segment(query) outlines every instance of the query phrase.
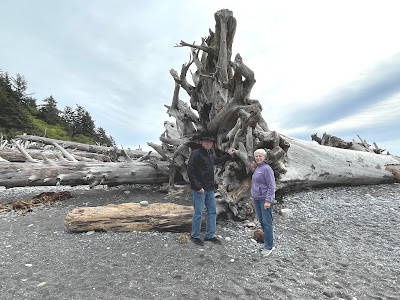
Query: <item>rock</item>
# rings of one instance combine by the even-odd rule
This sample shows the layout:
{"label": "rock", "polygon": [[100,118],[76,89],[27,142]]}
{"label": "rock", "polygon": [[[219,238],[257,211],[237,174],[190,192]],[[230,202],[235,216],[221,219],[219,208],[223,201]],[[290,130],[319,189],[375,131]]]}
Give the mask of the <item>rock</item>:
{"label": "rock", "polygon": [[264,241],[264,234],[262,230],[263,229],[256,229],[253,234],[253,239],[259,243],[263,243]]}
{"label": "rock", "polygon": [[148,201],[147,201],[143,200],[145,201],[140,201],[140,205],[143,206],[147,206],[148,205]]}
{"label": "rock", "polygon": [[292,210],[287,208],[283,208],[282,210],[281,208],[280,214],[281,216],[286,217],[290,215]]}
{"label": "rock", "polygon": [[231,241],[231,238],[229,237],[225,237],[225,241]]}

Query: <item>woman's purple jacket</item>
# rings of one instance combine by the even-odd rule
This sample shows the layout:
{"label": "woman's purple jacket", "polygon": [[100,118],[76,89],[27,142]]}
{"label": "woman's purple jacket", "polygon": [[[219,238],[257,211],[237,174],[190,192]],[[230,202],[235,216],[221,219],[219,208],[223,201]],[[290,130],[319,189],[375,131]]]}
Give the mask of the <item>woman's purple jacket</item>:
{"label": "woman's purple jacket", "polygon": [[274,174],[272,168],[265,162],[261,162],[263,163],[258,164],[253,174],[252,179],[252,183],[251,194],[254,200],[265,200],[270,203],[274,202],[275,194],[275,189],[276,187]]}

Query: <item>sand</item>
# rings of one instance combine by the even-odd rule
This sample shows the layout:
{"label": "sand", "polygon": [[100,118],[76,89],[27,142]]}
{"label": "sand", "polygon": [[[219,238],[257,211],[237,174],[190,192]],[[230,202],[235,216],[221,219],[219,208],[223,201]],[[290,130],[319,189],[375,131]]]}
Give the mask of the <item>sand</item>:
{"label": "sand", "polygon": [[222,247],[207,242],[203,248],[190,243],[180,243],[177,239],[185,233],[132,232],[128,233],[107,233],[103,232],[69,233],[63,223],[65,216],[75,207],[105,205],[111,203],[139,202],[146,199],[149,203],[166,202],[191,205],[190,194],[179,197],[169,197],[153,186],[125,186],[116,188],[89,190],[85,187],[19,188],[0,191],[0,202],[24,200],[43,191],[56,190],[70,190],[73,197],[56,205],[44,205],[22,216],[14,212],[0,213],[0,299],[254,299],[400,299],[400,184],[318,189],[289,194],[275,207],[274,220],[276,251],[266,258],[261,257],[259,250],[261,245],[252,240],[251,222],[218,221],[217,234],[223,239]]}

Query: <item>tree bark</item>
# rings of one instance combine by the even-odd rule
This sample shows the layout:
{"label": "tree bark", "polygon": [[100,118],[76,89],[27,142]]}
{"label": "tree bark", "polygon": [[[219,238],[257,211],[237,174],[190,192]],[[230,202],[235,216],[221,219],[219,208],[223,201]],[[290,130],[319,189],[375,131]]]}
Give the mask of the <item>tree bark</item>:
{"label": "tree bark", "polygon": [[142,231],[179,232],[186,232],[190,231],[192,223],[193,207],[166,203],[156,203],[143,206],[137,203],[125,203],[127,204],[101,206],[99,207],[82,207],[76,208],[67,215],[64,221],[65,226],[72,232],[98,231],[115,232]]}

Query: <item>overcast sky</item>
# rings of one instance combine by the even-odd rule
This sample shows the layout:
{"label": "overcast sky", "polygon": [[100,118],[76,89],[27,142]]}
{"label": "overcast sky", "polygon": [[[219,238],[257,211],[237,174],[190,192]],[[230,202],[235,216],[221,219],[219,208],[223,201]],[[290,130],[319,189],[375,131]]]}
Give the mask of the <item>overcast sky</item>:
{"label": "overcast sky", "polygon": [[[164,104],[170,105],[175,84],[169,72],[171,68],[180,71],[182,64],[189,60],[190,49],[173,47],[181,41],[200,43],[215,26],[214,13],[223,8],[229,8],[238,22],[233,47],[233,57],[240,52],[245,64],[253,70],[257,81],[250,97],[259,100],[263,107],[263,116],[271,129],[295,138],[311,141],[311,134],[316,133],[320,136],[325,132],[339,137],[347,141],[358,140],[357,135],[400,156],[400,17],[400,1],[336,0],[269,1],[159,0],[136,1],[130,0],[109,1],[101,0],[92,1],[78,0],[59,1],[49,0],[0,0],[0,69],[14,76],[18,73],[25,76],[28,82],[28,93],[34,93],[38,105],[51,94],[56,100],[61,111],[66,105],[75,108],[77,103],[89,111],[97,127],[103,127],[109,135],[113,136],[119,146],[135,149],[139,145],[146,150],[147,142],[159,143],[159,136],[164,132],[163,123],[168,117]],[[180,98],[188,101],[188,95],[181,91]]]}

